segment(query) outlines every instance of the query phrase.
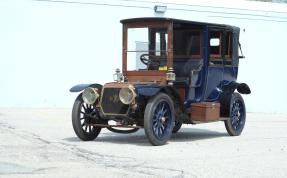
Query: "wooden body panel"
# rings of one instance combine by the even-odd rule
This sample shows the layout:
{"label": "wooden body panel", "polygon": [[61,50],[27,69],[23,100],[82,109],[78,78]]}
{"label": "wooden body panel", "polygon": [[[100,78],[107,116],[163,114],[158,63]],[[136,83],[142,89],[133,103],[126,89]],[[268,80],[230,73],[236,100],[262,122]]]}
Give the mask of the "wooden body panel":
{"label": "wooden body panel", "polygon": [[176,88],[176,90],[184,103],[185,100],[185,88]]}
{"label": "wooden body panel", "polygon": [[165,85],[166,83],[166,71],[128,71],[124,72],[125,81],[132,82],[152,82],[161,84]]}
{"label": "wooden body panel", "polygon": [[128,82],[151,82],[158,83],[163,85],[166,84],[166,80],[165,76],[142,76],[130,75],[132,76],[127,76],[126,78]]}

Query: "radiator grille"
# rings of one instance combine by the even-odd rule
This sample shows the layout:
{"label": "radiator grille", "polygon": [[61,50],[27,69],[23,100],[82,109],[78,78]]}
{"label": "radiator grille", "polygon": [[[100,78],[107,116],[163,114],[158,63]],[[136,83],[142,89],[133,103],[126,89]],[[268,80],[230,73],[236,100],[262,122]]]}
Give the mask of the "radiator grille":
{"label": "radiator grille", "polygon": [[129,105],[126,105],[121,102],[119,98],[119,93],[121,88],[104,88],[103,95],[101,103],[102,108],[104,113],[107,114],[126,114],[129,108]]}

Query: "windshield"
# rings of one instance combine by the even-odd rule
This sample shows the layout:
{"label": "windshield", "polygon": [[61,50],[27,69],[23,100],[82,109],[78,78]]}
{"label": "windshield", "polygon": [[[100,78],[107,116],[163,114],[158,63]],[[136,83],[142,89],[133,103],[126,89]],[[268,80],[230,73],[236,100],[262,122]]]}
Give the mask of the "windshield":
{"label": "windshield", "polygon": [[167,43],[168,37],[167,32],[167,28],[128,28],[127,33],[127,71],[152,70],[167,70],[167,52],[168,47]]}

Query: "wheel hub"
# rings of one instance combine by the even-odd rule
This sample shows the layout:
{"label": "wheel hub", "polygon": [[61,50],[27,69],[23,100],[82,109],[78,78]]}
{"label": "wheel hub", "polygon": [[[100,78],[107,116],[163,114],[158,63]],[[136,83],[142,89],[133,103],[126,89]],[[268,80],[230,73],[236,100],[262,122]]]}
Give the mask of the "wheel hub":
{"label": "wheel hub", "polygon": [[166,118],[164,117],[163,118],[162,116],[161,121],[163,124],[166,120]]}

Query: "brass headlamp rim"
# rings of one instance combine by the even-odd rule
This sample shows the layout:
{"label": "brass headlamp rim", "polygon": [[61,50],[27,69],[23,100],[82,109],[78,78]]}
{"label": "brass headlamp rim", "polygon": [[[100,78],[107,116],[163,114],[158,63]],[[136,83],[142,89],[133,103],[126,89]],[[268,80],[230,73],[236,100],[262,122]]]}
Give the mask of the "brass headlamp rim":
{"label": "brass headlamp rim", "polygon": [[[120,90],[127,89],[128,89],[132,91],[132,100],[131,98],[130,102],[124,102],[120,99],[120,101],[124,104],[128,105],[134,102],[136,97],[136,95],[134,87],[130,86],[126,87],[124,87]],[[121,98],[120,96],[121,90],[119,93],[119,98]]]}
{"label": "brass headlamp rim", "polygon": [[[88,87],[87,89],[86,87],[82,94],[82,98],[85,103],[90,105],[94,104],[99,97],[98,88],[96,88]],[[89,89],[90,89],[94,92],[95,96],[95,98],[92,102],[88,102],[84,99],[83,94],[84,92],[88,90]]]}

